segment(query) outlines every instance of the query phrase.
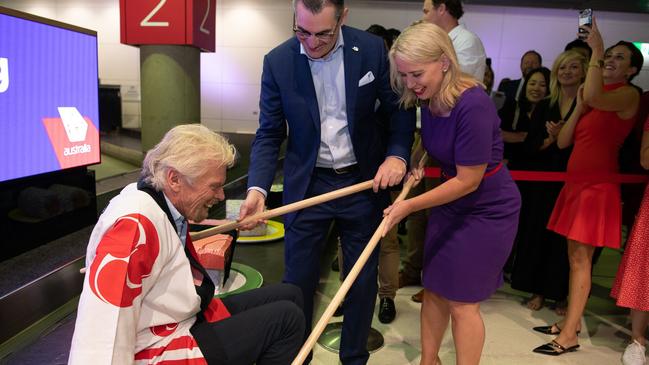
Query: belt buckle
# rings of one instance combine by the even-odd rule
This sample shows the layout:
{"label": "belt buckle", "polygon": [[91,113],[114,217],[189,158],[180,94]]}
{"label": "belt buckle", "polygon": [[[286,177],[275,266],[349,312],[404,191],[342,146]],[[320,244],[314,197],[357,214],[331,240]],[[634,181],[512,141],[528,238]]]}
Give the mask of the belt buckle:
{"label": "belt buckle", "polygon": [[345,167],[338,169],[332,167],[332,171],[333,170],[335,174],[339,175],[344,174],[347,172],[347,167]]}
{"label": "belt buckle", "polygon": [[354,166],[355,165],[350,165],[340,168],[333,168],[332,166],[332,169],[335,173],[339,175],[346,174],[351,172]]}

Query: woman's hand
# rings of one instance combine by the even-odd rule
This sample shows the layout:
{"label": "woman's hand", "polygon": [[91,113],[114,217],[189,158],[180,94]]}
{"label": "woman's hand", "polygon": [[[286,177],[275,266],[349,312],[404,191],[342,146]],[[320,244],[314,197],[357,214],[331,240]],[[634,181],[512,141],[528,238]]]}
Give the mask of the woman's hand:
{"label": "woman's hand", "polygon": [[551,121],[547,121],[545,124],[548,135],[551,139],[555,140],[559,133],[561,129],[565,123],[562,121],[555,122]]}
{"label": "woman's hand", "polygon": [[409,171],[404,179],[404,182],[407,182],[411,177],[415,180],[412,186],[413,187],[417,186],[422,180],[424,177],[425,172],[423,167],[421,168],[413,168]]}
{"label": "woman's hand", "polygon": [[582,84],[578,89],[576,97],[576,104],[575,108],[573,112],[580,116],[584,114],[590,107],[584,100],[584,84]]}
{"label": "woman's hand", "polygon": [[385,237],[392,227],[400,222],[404,218],[410,214],[412,209],[411,209],[409,200],[405,200],[396,202],[384,210],[384,219],[385,223],[384,228],[382,233],[382,237]]}
{"label": "woman's hand", "polygon": [[584,40],[591,48],[594,51],[596,50],[601,52],[592,52],[598,54],[603,54],[604,46],[602,37],[599,31],[597,26],[595,17],[593,16],[592,22],[593,20],[592,26],[583,25],[579,27],[588,33],[584,39]]}

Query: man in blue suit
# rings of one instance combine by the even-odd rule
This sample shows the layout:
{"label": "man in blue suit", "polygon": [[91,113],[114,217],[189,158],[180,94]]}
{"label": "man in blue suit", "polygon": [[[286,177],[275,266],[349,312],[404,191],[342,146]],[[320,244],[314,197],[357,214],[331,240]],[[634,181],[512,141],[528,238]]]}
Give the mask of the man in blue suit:
{"label": "man in blue suit", "polygon": [[[383,209],[389,204],[389,196],[385,188],[399,184],[406,173],[415,125],[414,110],[402,110],[389,83],[389,65],[383,40],[371,34],[343,25],[348,12],[343,0],[293,0],[295,36],[272,50],[264,59],[260,103],[260,124],[252,146],[248,193],[239,215],[243,218],[263,210],[266,194],[274,178],[280,146],[288,138],[284,166],[284,204],[290,203],[372,179],[374,192],[367,191],[285,215],[285,266],[284,281],[298,285],[303,291],[308,336],[311,327],[314,295],[319,279],[320,257],[331,225],[334,221],[341,236],[344,273],[348,273],[381,221]],[[369,356],[366,346],[377,294],[377,268],[378,256],[375,250],[345,298],[340,357],[343,364],[365,364]],[[389,124],[379,122],[376,113],[379,103],[392,114]]]}

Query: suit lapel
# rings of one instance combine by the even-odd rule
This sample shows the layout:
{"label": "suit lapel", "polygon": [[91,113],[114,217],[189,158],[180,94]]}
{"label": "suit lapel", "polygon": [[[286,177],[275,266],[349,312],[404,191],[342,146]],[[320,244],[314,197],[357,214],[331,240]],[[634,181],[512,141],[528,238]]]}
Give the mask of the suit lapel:
{"label": "suit lapel", "polygon": [[344,52],[345,86],[346,105],[347,121],[350,135],[353,135],[354,131],[355,109],[358,86],[358,82],[360,78],[361,54],[362,50],[357,38],[347,31],[344,25],[342,29],[345,44],[343,48]]}
{"label": "suit lapel", "polygon": [[320,133],[320,120],[319,109],[311,72],[308,61],[308,58],[304,55],[300,54],[300,49],[299,42],[295,41],[296,46],[293,47],[294,53],[294,63],[296,68],[296,72],[295,76],[297,93],[304,99],[307,106],[316,130]]}

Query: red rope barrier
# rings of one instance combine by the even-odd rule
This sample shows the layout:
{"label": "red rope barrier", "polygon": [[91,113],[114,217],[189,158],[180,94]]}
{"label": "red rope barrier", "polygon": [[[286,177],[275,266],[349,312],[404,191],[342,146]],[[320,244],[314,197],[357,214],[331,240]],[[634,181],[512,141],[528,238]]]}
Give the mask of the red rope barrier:
{"label": "red rope barrier", "polygon": [[[580,174],[561,172],[533,171],[511,170],[510,172],[513,179],[519,181],[566,182],[564,181],[579,182],[602,183],[629,183],[636,184],[649,182],[649,175],[633,174],[588,173],[580,173]],[[425,177],[434,178],[440,177],[441,173],[441,169],[437,167],[429,167],[425,169]]]}

